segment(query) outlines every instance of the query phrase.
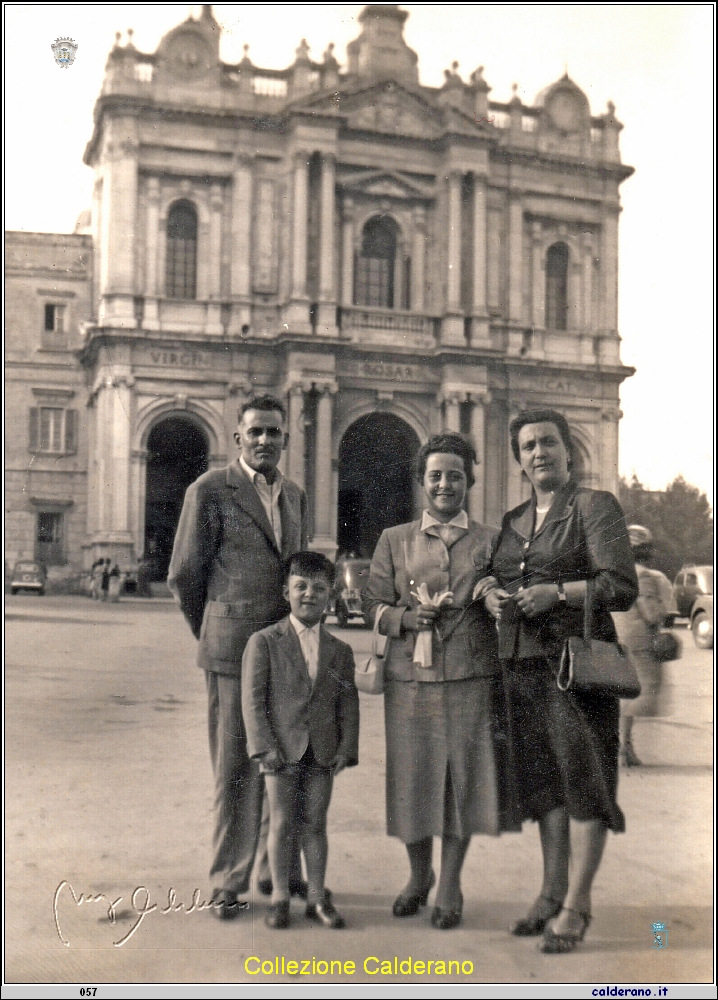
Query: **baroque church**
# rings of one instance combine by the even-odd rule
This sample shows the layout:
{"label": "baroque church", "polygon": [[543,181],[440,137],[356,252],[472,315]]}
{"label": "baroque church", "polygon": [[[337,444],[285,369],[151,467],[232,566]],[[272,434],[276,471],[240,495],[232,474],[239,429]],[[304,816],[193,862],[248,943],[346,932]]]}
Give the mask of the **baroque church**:
{"label": "baroque church", "polygon": [[109,56],[84,160],[96,173],[92,209],[81,216],[74,234],[7,233],[7,541],[7,561],[37,557],[55,577],[79,572],[104,555],[129,568],[143,557],[158,581],[165,573],[185,489],[198,474],[231,461],[238,408],[251,394],[272,393],[286,402],[290,436],[282,470],[305,489],[310,499],[312,546],[331,556],[350,550],[369,557],[382,528],[413,518],[422,500],[410,464],[418,446],[444,427],[471,435],[479,460],[468,511],[478,521],[498,526],[503,513],[528,494],[509,449],[508,423],[518,410],[547,405],[565,412],[575,441],[577,477],[590,486],[616,491],[620,382],[634,371],[621,364],[617,317],[619,185],[633,170],[621,163],[614,107],[595,117],[585,94],[566,75],[540,93],[533,104],[494,102],[480,66],[465,82],[454,63],[440,88],[420,84],[417,54],[404,41],[405,10],[388,3],[364,7],[343,68],[330,46],[318,63],[303,39],[292,64],[282,71],[255,66],[247,53],[237,65],[220,61],[220,28],[209,5],[167,34],[153,54],[118,39]]}

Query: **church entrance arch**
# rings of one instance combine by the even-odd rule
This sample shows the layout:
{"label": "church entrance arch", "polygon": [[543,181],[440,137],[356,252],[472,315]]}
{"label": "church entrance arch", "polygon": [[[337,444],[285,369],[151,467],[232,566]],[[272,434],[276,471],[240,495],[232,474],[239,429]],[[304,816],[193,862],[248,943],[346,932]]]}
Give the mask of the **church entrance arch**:
{"label": "church entrance arch", "polygon": [[162,581],[166,580],[176,530],[186,489],[197,477],[207,470],[209,447],[208,437],[199,424],[187,416],[173,414],[161,420],[151,429],[147,442],[145,518],[145,541],[144,550],[149,580]]}
{"label": "church entrance arch", "polygon": [[419,440],[413,429],[399,417],[386,413],[372,413],[361,417],[351,425],[343,437],[339,451],[339,482],[337,536],[338,554],[352,553],[370,559],[381,533],[385,528],[412,520],[414,513],[413,459],[419,447]]}

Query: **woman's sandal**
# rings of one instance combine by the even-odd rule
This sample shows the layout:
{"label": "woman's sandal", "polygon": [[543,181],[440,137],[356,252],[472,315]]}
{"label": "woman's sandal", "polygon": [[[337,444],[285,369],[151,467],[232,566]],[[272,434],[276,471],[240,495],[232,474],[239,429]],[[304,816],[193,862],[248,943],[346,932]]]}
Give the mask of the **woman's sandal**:
{"label": "woman's sandal", "polygon": [[556,934],[550,926],[546,927],[543,940],[539,946],[539,951],[546,954],[564,954],[573,951],[582,940],[591,921],[591,914],[564,907],[567,912],[574,913],[581,919],[582,925],[580,929],[573,933]]}
{"label": "woman's sandal", "polygon": [[509,929],[511,934],[518,936],[537,936],[543,932],[548,920],[558,915],[562,908],[563,902],[541,893],[537,898],[526,917],[514,923]]}

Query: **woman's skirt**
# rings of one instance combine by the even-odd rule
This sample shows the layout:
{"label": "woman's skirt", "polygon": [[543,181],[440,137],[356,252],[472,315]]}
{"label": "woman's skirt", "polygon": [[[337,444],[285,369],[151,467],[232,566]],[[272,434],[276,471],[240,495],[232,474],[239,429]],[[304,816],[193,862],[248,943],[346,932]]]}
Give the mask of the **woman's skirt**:
{"label": "woman's skirt", "polygon": [[611,695],[561,692],[556,683],[557,666],[545,659],[503,661],[509,723],[510,756],[520,819],[539,819],[555,808],[563,807],[570,817],[579,820],[600,820],[608,828],[618,833],[625,829],[625,819],[616,801],[618,776],[619,724],[619,700]]}
{"label": "woman's skirt", "polygon": [[497,742],[496,679],[480,677],[442,683],[386,681],[385,692],[387,831],[408,844],[430,836],[447,835],[464,838],[474,833],[497,834],[503,829],[496,746]]}

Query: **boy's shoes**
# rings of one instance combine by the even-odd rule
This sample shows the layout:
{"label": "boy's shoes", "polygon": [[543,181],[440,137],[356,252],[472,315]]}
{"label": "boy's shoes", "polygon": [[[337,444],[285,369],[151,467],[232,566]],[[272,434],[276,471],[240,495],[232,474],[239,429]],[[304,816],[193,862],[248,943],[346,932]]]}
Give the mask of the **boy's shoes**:
{"label": "boy's shoes", "polygon": [[230,890],[215,890],[211,901],[212,905],[212,912],[218,920],[230,920],[239,916],[240,912],[249,908],[246,902],[240,903],[237,897],[237,893]]}
{"label": "boy's shoes", "polygon": [[287,900],[270,905],[264,921],[267,927],[274,929],[285,929],[289,927],[290,923],[290,902]]}
{"label": "boy's shoes", "polygon": [[332,929],[343,929],[346,925],[344,920],[332,904],[330,896],[325,889],[325,894],[323,902],[319,903],[309,903],[306,908],[305,915],[307,919],[321,924],[325,927]]}

